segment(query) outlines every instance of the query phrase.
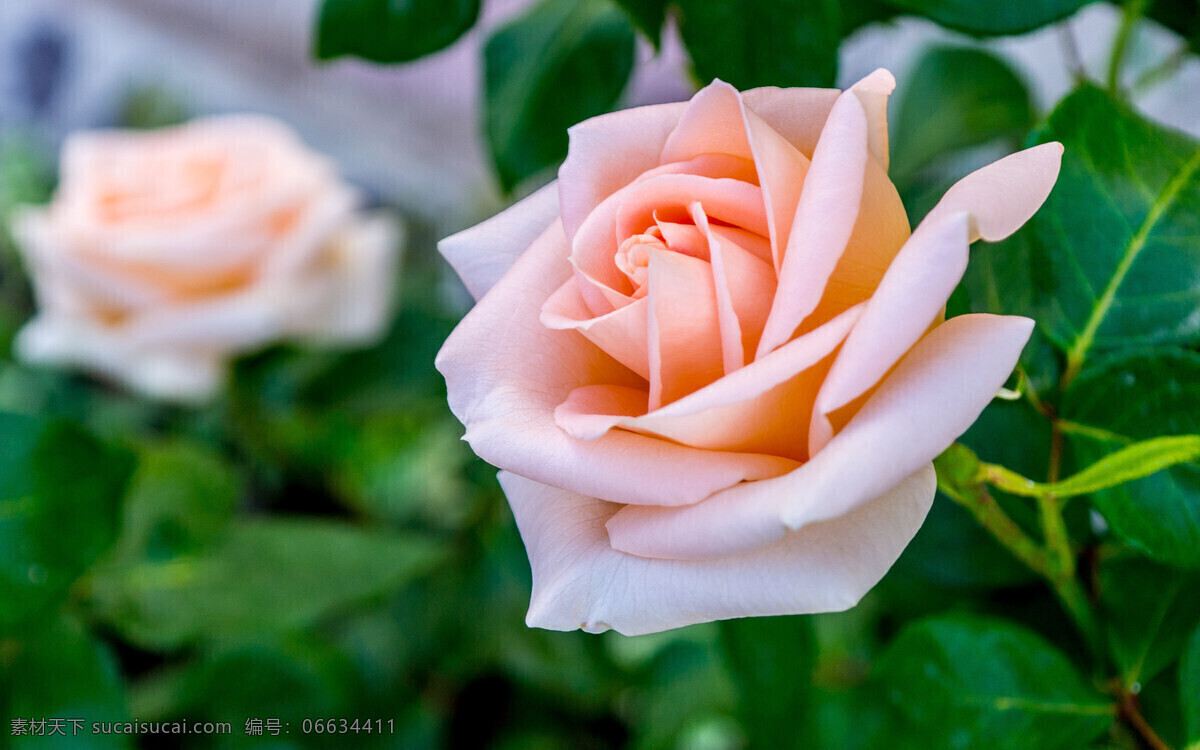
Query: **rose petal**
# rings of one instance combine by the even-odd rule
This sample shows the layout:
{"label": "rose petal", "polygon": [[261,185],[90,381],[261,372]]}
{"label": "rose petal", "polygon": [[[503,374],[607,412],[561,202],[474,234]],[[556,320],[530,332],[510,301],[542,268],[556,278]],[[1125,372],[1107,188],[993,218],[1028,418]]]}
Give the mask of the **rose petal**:
{"label": "rose petal", "polygon": [[779,264],[791,230],[795,210],[809,165],[809,160],[753,111],[745,108],[737,89],[718,79],[694,96],[663,149],[663,162],[688,160],[707,153],[727,153],[743,158],[752,158],[757,171],[776,268]]}
{"label": "rose petal", "polygon": [[660,409],[649,412],[647,395],[643,390],[604,385],[578,387],[556,411],[556,422],[568,433],[581,439],[594,439],[614,426],[663,437],[679,443],[705,449],[780,455],[802,461],[807,459],[806,445],[808,416],[821,382],[827,372],[829,355],[839,346],[856,321],[861,309],[855,308],[820,329],[800,337],[748,365]]}
{"label": "rose petal", "polygon": [[619,362],[646,380],[650,378],[647,321],[648,301],[645,297],[605,315],[593,317],[580,292],[578,278],[569,278],[546,302],[539,317],[542,324],[553,330],[575,330]]}
{"label": "rose petal", "polygon": [[847,93],[838,98],[815,151],[806,179],[807,189],[802,193],[797,206],[793,232],[781,266],[778,289],[756,355],[762,356],[788,341],[804,318],[816,307],[826,280],[833,271],[852,234],[862,196],[867,156],[867,121],[862,106],[854,95]]}
{"label": "rose petal", "polygon": [[857,96],[867,116],[869,149],[885,172],[889,165],[888,129],[887,124],[887,104],[889,96],[895,88],[896,82],[894,77],[888,70],[880,68],[853,85],[850,90]]}
{"label": "rose petal", "polygon": [[1009,155],[966,176],[951,187],[921,223],[938,222],[946,215],[962,211],[969,212],[971,219],[970,242],[981,238],[994,242],[1006,238],[1028,221],[1044,202],[1053,188],[1060,169],[1063,146],[1055,141]]}
{"label": "rose petal", "polygon": [[22,361],[59,367],[83,367],[129,385],[138,391],[154,397],[186,401],[203,401],[212,396],[219,387],[224,375],[221,358],[210,351],[176,347],[170,350],[147,351],[132,348],[125,336],[85,318],[39,314],[22,329],[14,343],[14,351]]}
{"label": "rose petal", "polygon": [[709,217],[764,236],[768,235],[768,221],[762,197],[762,189],[757,186],[734,179],[717,179],[685,174],[662,174],[635,184],[622,193],[622,200],[617,215],[617,237],[624,237],[641,233],[661,219],[678,221],[690,218],[686,207],[693,202],[701,202]]}
{"label": "rose petal", "polygon": [[549,330],[539,322],[539,313],[547,298],[572,275],[566,259],[566,236],[557,224],[535,241],[499,284],[478,303],[446,341],[435,364],[446,378],[451,411],[468,427],[466,437],[479,457],[504,469],[576,492],[626,503],[689,504],[739,482],[778,475],[795,467],[795,462],[772,456],[727,453],[717,454],[617,430],[591,443],[572,439],[554,423],[554,410],[577,387],[594,383],[642,387],[643,381],[575,332]]}
{"label": "rose petal", "polygon": [[924,224],[907,242],[890,267],[870,300],[866,302],[862,317],[849,335],[833,364],[817,398],[809,440],[809,453],[814,456],[832,437],[833,430],[828,418],[830,413],[848,404],[879,382],[942,314],[947,300],[966,270],[968,254],[968,214],[959,213],[945,216],[939,225]]}
{"label": "rose petal", "polygon": [[441,240],[438,244],[438,249],[456,271],[473,297],[478,301],[509,270],[516,260],[558,217],[558,189],[551,183],[493,217],[482,223]]}
{"label": "rose petal", "polygon": [[648,288],[649,408],[656,409],[704,386],[721,377],[723,369],[720,329],[710,265],[705,261],[668,250],[649,250]]}
{"label": "rose petal", "polygon": [[839,517],[883,493],[936,456],[971,425],[1007,378],[1032,330],[1033,321],[1015,316],[967,315],[948,320],[919,342],[846,427],[805,465],[779,478],[735,486],[696,504],[681,508],[623,508],[607,523],[613,548],[639,556],[678,559],[705,559],[743,553],[780,540],[787,530]]}
{"label": "rose petal", "polygon": [[686,107],[687,103],[671,103],[624,110],[594,117],[568,129],[569,145],[568,154],[559,170],[558,188],[562,219],[568,241],[573,241],[583,221],[608,196],[635,180],[642,173],[660,165],[660,155],[662,148]]}
{"label": "rose petal", "polygon": [[745,554],[710,561],[649,560],[620,552],[609,546],[605,523],[619,506],[501,472],[499,478],[511,505],[531,562],[533,586],[527,624],[532,627],[595,632],[612,629],[631,636],[725,618],[839,611],[851,607],[883,577],[920,526],[934,498],[935,480],[931,466],[924,466],[876,500],[844,516],[788,534],[777,544]]}
{"label": "rose petal", "polygon": [[805,156],[811,159],[819,139],[832,109],[841,92],[836,89],[763,87],[742,92],[741,96],[745,106],[754,112]]}

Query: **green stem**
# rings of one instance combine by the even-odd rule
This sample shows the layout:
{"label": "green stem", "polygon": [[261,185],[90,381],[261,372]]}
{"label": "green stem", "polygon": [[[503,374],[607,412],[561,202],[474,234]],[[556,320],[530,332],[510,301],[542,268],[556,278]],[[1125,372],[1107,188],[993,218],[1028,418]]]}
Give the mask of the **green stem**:
{"label": "green stem", "polygon": [[1144,15],[1148,0],[1131,0],[1124,5],[1122,20],[1118,30],[1110,56],[1107,77],[1107,88],[1115,96],[1119,96],[1120,76],[1132,32],[1137,22]]}
{"label": "green stem", "polygon": [[[1063,516],[1060,501],[1052,495],[1038,499],[1042,529],[1046,539],[1045,544],[1040,544],[1011,519],[988,492],[984,465],[977,465],[973,476],[954,475],[951,471],[938,471],[938,485],[941,490],[971,513],[980,525],[1015,557],[1049,583],[1085,640],[1092,654],[1099,658],[1102,646],[1099,627],[1088,596],[1077,577],[1075,562]],[[1057,451],[1052,450],[1052,477],[1056,479],[1061,455],[1061,434],[1059,434]]]}
{"label": "green stem", "polygon": [[940,474],[938,488],[973,515],[977,522],[1020,561],[1039,575],[1049,578],[1050,564],[1044,549],[1009,517],[990,495],[982,482],[966,486],[955,486],[943,482]]}

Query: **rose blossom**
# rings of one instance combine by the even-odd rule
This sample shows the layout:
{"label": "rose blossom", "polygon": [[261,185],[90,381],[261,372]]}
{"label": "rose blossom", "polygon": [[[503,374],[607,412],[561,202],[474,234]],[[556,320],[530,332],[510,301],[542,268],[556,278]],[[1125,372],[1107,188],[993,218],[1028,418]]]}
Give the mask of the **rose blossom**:
{"label": "rose blossom", "polygon": [[285,337],[364,340],[376,336],[386,321],[398,238],[396,222],[384,216],[365,217],[358,213],[359,195],[338,178],[330,162],[306,148],[285,124],[260,116],[224,116],[153,131],[105,131],[71,135],[62,151],[60,184],[49,206],[23,209],[13,226],[33,281],[39,310],[16,339],[17,354],[27,361],[87,368],[153,396],[184,399],[205,398],[219,386],[228,357]]}
{"label": "rose blossom", "polygon": [[489,221],[443,241],[442,249],[478,301],[438,355],[453,411],[466,426],[465,438],[482,458],[496,465],[531,560],[534,587],[527,621],[531,626],[638,634],[722,618],[840,610],[852,606],[881,578],[919,528],[936,494],[932,460],[970,425],[1008,377],[1033,325],[1019,316],[965,315],[943,322],[946,301],[964,272],[971,240],[1000,240],[1021,226],[1045,200],[1057,177],[1062,147],[1053,143],[1023,151],[973,173],[955,185],[911,235],[903,205],[887,177],[886,102],[895,80],[881,69],[847,91],[763,88],[742,93],[717,80],[686,103],[631,109],[595,118],[570,129],[570,151],[556,182]]}

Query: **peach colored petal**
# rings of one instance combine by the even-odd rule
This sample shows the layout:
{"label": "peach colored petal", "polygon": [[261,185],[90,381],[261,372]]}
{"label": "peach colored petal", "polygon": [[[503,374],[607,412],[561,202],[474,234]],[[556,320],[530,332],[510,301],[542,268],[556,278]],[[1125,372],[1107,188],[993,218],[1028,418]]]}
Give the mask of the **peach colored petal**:
{"label": "peach colored petal", "polygon": [[622,423],[624,419],[646,414],[649,394],[646,390],[612,385],[587,385],[573,390],[566,400],[555,409],[555,423],[573,437],[583,440],[595,440],[612,428]]}
{"label": "peach colored petal", "polygon": [[809,165],[809,160],[759,116],[745,107],[737,90],[724,82],[715,81],[693,98],[663,150],[663,161],[680,161],[708,153],[728,153],[743,158],[753,158],[762,194],[775,266],[777,270],[790,233],[795,210]]}
{"label": "peach colored petal", "polygon": [[894,186],[875,159],[868,159],[862,199],[851,237],[833,270],[827,279],[818,304],[802,321],[799,331],[810,330],[839,314],[846,309],[871,297],[886,271],[910,234],[907,216],[902,202]]}
{"label": "peach colored petal", "polygon": [[1005,157],[968,175],[951,187],[922,223],[939,221],[943,215],[967,211],[971,216],[970,242],[982,238],[988,241],[998,241],[1012,234],[1031,218],[1044,202],[1053,188],[1059,172],[1063,147],[1058,142],[1050,142]]}
{"label": "peach colored petal", "polygon": [[691,220],[686,206],[697,201],[702,203],[709,217],[764,236],[768,235],[768,222],[762,197],[762,189],[752,184],[728,178],[716,179],[684,174],[662,174],[635,184],[621,194],[622,200],[617,215],[616,233],[618,237],[640,234],[659,220],[679,222]]}
{"label": "peach colored petal", "polygon": [[959,213],[945,216],[939,225],[924,224],[909,240],[889,268],[871,299],[866,302],[862,317],[848,337],[819,392],[813,414],[813,424],[808,438],[810,455],[816,453],[832,438],[833,430],[827,415],[857,398],[877,383],[941,316],[948,298],[966,270],[968,254],[968,214]]}
{"label": "peach colored petal", "polygon": [[711,226],[700,203],[693,203],[689,208],[697,229],[703,233],[712,270],[722,342],[724,369],[726,374],[731,373],[752,359],[775,292],[775,278],[772,267],[738,245],[733,234]]}
{"label": "peach colored petal", "polygon": [[702,260],[667,250],[650,251],[648,292],[649,409],[656,409],[716,380],[723,374],[721,337],[710,265]]}
{"label": "peach colored petal", "polygon": [[558,192],[555,184],[551,183],[502,212],[482,223],[439,241],[438,249],[455,270],[473,297],[478,301],[504,275],[531,243],[553,223],[558,215]]}
{"label": "peach colored petal", "polygon": [[894,77],[888,70],[880,68],[853,85],[850,89],[858,98],[867,116],[869,149],[886,173],[889,163],[888,129],[887,124],[887,100],[897,84]]}
{"label": "peach colored petal", "polygon": [[511,505],[531,562],[533,585],[527,624],[532,627],[597,632],[612,628],[629,636],[725,618],[838,611],[853,606],[887,571],[916,532],[931,506],[936,484],[932,468],[926,465],[876,500],[840,518],[793,532],[773,546],[714,561],[682,561],[649,559],[618,552],[609,545],[605,524],[619,506],[501,472],[499,478]]}
{"label": "peach colored petal", "polygon": [[675,504],[692,503],[739,482],[780,475],[796,465],[779,457],[703,451],[616,430],[590,443],[571,438],[554,423],[554,411],[575,388],[593,383],[643,387],[643,381],[575,332],[550,330],[539,322],[539,312],[549,296],[572,276],[566,257],[567,240],[558,223],[540,237],[451,334],[435,362],[446,378],[450,408],[468,428],[465,437],[479,457],[504,469],[575,492],[626,503]]}
{"label": "peach colored petal", "polygon": [[1009,316],[969,315],[950,319],[919,342],[852,420],[825,448],[797,470],[775,479],[738,485],[691,506],[670,509],[627,507],[616,513],[607,524],[613,548],[639,556],[678,559],[705,559],[740,554],[778,541],[789,531],[844,515],[879,496],[930,461],[970,426],[1007,378],[1034,326],[1030,319]]}
{"label": "peach colored petal", "polygon": [[753,153],[746,129],[739,92],[734,87],[720,80],[715,80],[693,96],[661,150],[661,163],[687,161],[703,154],[726,154],[753,161]]}
{"label": "peach colored petal", "polygon": [[847,93],[839,97],[815,151],[806,181],[807,189],[802,193],[797,206],[793,232],[781,266],[778,289],[756,355],[761,356],[790,340],[801,322],[816,306],[827,279],[834,269],[852,235],[862,197],[867,161],[867,125],[865,113],[855,94]]}
{"label": "peach colored petal", "polygon": [[648,300],[643,298],[605,315],[593,317],[580,292],[577,278],[573,277],[566,282],[547,300],[540,313],[540,323],[553,330],[575,330],[608,354],[647,381],[650,376],[648,356],[647,321]]}
{"label": "peach colored petal", "polygon": [[647,394],[639,389],[626,389],[613,386],[587,386],[574,390],[556,414],[559,425],[580,439],[593,439],[615,427],[663,437],[685,445],[713,450],[779,455],[802,461],[807,459],[806,444],[808,418],[815,396],[829,366],[828,356],[837,349],[858,318],[861,308],[855,308],[822,328],[798,338],[760,359],[670,404],[649,413]]}
{"label": "peach colored petal", "polygon": [[635,180],[640,174],[660,165],[660,155],[662,148],[686,107],[687,103],[674,103],[623,110],[595,117],[568,129],[569,143],[568,155],[559,171],[559,197],[564,227],[569,241],[573,241],[583,221],[608,196]]}
{"label": "peach colored petal", "polygon": [[841,92],[836,89],[763,87],[742,92],[741,96],[745,106],[754,112],[805,156],[811,159],[819,139],[832,109]]}

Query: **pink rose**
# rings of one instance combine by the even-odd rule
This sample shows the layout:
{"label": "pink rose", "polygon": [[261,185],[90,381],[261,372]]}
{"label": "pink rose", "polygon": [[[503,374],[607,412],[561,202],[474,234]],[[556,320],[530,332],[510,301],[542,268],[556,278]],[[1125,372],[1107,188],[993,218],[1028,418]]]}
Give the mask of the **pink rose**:
{"label": "pink rose", "polygon": [[17,337],[16,351],[23,360],[90,369],[152,396],[186,399],[204,398],[219,386],[228,357],[286,337],[363,340],[375,336],[386,322],[397,246],[397,226],[391,218],[361,216],[358,194],[339,179],[329,161],[307,149],[283,123],[256,116],[227,116],[154,131],[87,132],[70,136],[62,152],[60,184],[50,205],[20,212],[14,227],[36,290],[39,311]]}
{"label": "pink rose", "polygon": [[530,626],[639,634],[723,618],[842,610],[853,605],[883,576],[919,528],[936,494],[932,460],[970,425],[1009,376],[1033,324],[1018,316],[966,315],[943,321],[946,300],[964,273],[971,240],[1000,240],[1022,225],[1044,201],[1057,177],[1062,147],[1054,143],[1023,151],[973,173],[954,186],[911,236],[905,210],[887,175],[886,102],[895,80],[881,69],[847,91],[763,88],[741,93],[718,80],[685,103],[632,109],[588,120],[570,130],[570,152],[556,182],[493,219],[443,241],[442,250],[478,300],[438,355],[453,411],[466,426],[466,438],[481,457],[497,466],[533,566]]}

